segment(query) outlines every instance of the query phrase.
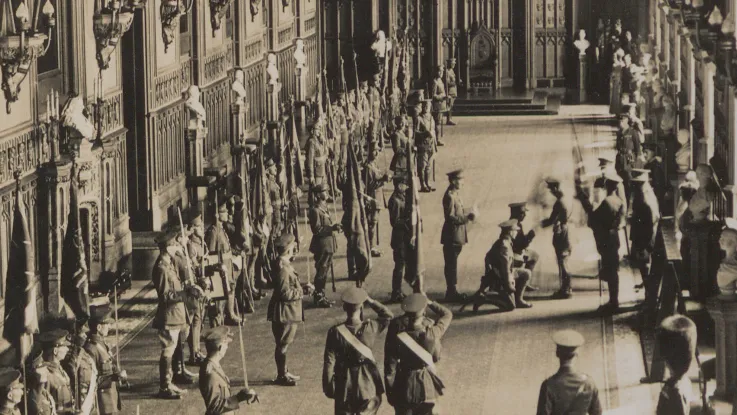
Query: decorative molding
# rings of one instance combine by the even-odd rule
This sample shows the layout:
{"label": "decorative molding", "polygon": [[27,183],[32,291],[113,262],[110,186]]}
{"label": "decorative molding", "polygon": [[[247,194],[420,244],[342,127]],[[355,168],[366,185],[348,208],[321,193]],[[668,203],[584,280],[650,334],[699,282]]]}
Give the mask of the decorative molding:
{"label": "decorative molding", "polygon": [[229,43],[215,54],[205,57],[203,65],[203,76],[204,80],[201,84],[206,85],[223,77],[226,76],[228,70],[231,69],[233,61],[233,43]]}
{"label": "decorative molding", "polygon": [[259,36],[258,38],[250,42],[245,45],[245,53],[244,51],[245,60],[244,64],[249,64],[259,60],[263,58],[263,41]]}
{"label": "decorative molding", "polygon": [[277,38],[277,42],[280,46],[293,41],[293,27],[290,22],[289,26],[278,30]]}
{"label": "decorative molding", "polygon": [[152,108],[159,108],[182,98],[182,93],[189,87],[191,78],[191,61],[187,60],[181,64],[179,68],[158,76],[154,80],[154,87],[150,94],[150,100],[152,103]]}
{"label": "decorative molding", "polygon": [[[103,136],[120,128],[123,127],[123,117],[122,110],[123,112],[122,102],[123,92],[119,90],[119,92],[104,99],[101,111],[101,132]],[[94,107],[90,100],[87,110],[93,113]]]}
{"label": "decorative molding", "polygon": [[37,133],[37,130],[28,130],[16,136],[0,140],[0,185],[3,185],[14,180],[13,173],[20,170],[21,177],[37,169],[38,166],[48,161],[48,151],[45,152],[46,156],[42,159],[43,148],[39,142],[42,135]]}
{"label": "decorative molding", "polygon": [[314,15],[312,18],[306,19],[304,24],[305,34],[310,34],[315,32],[316,30],[316,18]]}

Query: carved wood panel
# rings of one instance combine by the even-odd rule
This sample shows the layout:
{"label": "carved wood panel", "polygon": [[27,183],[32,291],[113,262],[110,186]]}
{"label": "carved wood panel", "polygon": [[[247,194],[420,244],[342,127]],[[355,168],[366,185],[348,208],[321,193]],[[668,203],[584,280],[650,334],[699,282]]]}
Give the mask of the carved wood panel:
{"label": "carved wood panel", "polygon": [[28,130],[18,135],[8,138],[4,138],[0,140],[0,185],[8,184],[13,181],[13,172],[20,171],[22,176],[26,175],[36,170],[40,164],[47,162],[49,159],[49,147],[47,142],[42,142],[45,136],[38,133],[38,130]]}
{"label": "carved wood panel", "polygon": [[185,174],[184,156],[185,152],[185,126],[183,122],[183,111],[181,106],[177,105],[153,115],[153,127],[154,135],[150,138],[151,152],[150,156],[151,164],[150,169],[152,177],[150,181],[153,185],[155,191],[165,187],[173,181]]}
{"label": "carved wood panel", "polygon": [[208,134],[205,140],[204,147],[204,156],[208,158],[220,149],[221,145],[229,143],[230,110],[229,106],[230,88],[227,77],[226,79],[206,89],[203,93],[202,101],[207,113],[207,120]]}

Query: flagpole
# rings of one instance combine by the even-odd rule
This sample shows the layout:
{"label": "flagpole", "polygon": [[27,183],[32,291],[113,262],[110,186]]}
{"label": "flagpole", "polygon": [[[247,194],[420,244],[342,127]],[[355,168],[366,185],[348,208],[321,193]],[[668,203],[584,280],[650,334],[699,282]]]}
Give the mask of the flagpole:
{"label": "flagpole", "polygon": [[[21,360],[21,364],[23,379],[23,384],[26,388],[28,384],[29,383],[27,383],[26,370],[26,365]],[[24,413],[24,414],[28,414],[28,410],[27,399],[28,394],[24,391],[23,395]]]}

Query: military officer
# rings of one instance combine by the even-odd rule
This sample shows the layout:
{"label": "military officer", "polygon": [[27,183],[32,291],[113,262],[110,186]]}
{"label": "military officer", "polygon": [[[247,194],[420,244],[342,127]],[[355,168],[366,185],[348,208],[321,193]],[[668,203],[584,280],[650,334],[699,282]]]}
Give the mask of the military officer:
{"label": "military officer", "polygon": [[558,415],[575,414],[602,415],[602,408],[598,395],[598,389],[590,376],[576,371],[575,366],[577,350],[584,342],[584,338],[577,332],[573,330],[563,330],[555,333],[552,338],[556,345],[556,355],[560,362],[560,367],[557,373],[545,380],[541,385],[537,409],[537,415]]}
{"label": "military officer", "polygon": [[[190,331],[191,325],[195,323],[193,316],[196,312],[194,304],[198,299],[187,296],[185,303],[188,312],[189,320],[189,325],[186,330],[180,331],[172,362],[173,366],[174,376],[177,379],[182,379],[183,383],[190,384],[194,381],[195,374],[186,369],[184,357],[184,346],[187,341]],[[195,284],[195,277],[193,265],[188,255],[188,235],[176,225],[176,237],[175,254],[173,257],[173,262],[178,273],[179,278],[183,287],[187,290]],[[197,324],[201,324],[201,320],[197,320]]]}
{"label": "military officer", "polygon": [[21,373],[14,369],[5,369],[0,372],[0,415],[20,415],[21,413],[17,406],[22,402],[24,392],[24,386],[21,382]]}
{"label": "military officer", "polygon": [[452,119],[452,110],[456,99],[458,95],[457,88],[458,84],[455,71],[456,61],[455,57],[448,60],[448,67],[445,72],[447,87],[448,104],[447,107],[447,116],[446,125],[455,126],[456,124]]}
{"label": "military officer", "polygon": [[[325,345],[323,375],[323,391],[328,398],[335,400],[335,415],[371,415],[376,414],[381,404],[384,387],[378,367],[371,348],[378,337],[387,327],[394,315],[387,307],[371,298],[362,288],[350,287],[342,295],[343,308],[346,313],[346,321],[329,329]],[[364,302],[378,314],[378,319],[362,319]]]}
{"label": "military officer", "polygon": [[414,138],[417,149],[417,171],[421,187],[420,192],[430,192],[436,189],[430,185],[430,180],[432,164],[432,159],[436,150],[436,142],[435,129],[433,125],[434,122],[430,113],[431,100],[425,100],[422,108],[422,112],[417,119],[417,124],[415,127],[415,134]]}
{"label": "military officer", "polygon": [[48,389],[49,368],[45,362],[33,363],[32,371],[28,374],[27,407],[26,415],[52,415],[56,413],[56,404]]}
{"label": "military officer", "polygon": [[[195,268],[195,276],[196,284],[204,289],[206,287],[205,278],[202,267],[206,251],[206,247],[204,239],[204,224],[201,214],[197,213],[191,222],[189,237],[187,244],[188,255]],[[189,349],[189,364],[199,364],[205,359],[200,350],[200,339],[203,322],[205,303],[202,298],[198,299],[189,299],[194,302],[192,321],[189,336],[187,340]]]}
{"label": "military officer", "polygon": [[371,110],[371,116],[372,122],[378,123],[381,118],[381,111],[385,104],[383,96],[381,89],[381,73],[376,73],[373,77],[373,82],[369,89],[368,93],[368,97],[369,103]]}
{"label": "military officer", "polygon": [[88,338],[88,326],[85,324],[78,327],[72,338],[69,352],[62,362],[62,366],[66,372],[70,379],[71,389],[74,393],[75,402],[79,402],[81,406],[85,401],[89,401],[89,405],[94,408],[95,391],[90,389],[91,386],[98,387],[93,382],[93,378],[97,380],[98,373],[94,359],[84,348]]}
{"label": "military officer", "polygon": [[603,202],[595,209],[589,199],[589,195],[582,189],[580,181],[576,183],[576,197],[581,203],[588,216],[588,226],[592,229],[596,245],[600,258],[600,268],[599,277],[609,285],[609,302],[600,308],[600,312],[611,313],[618,311],[619,305],[618,297],[619,291],[619,279],[618,270],[620,257],[619,252],[620,243],[619,236],[619,227],[625,214],[624,204],[620,198],[614,195],[621,180],[618,176],[606,176],[596,179],[593,191],[600,195],[595,197]]}
{"label": "military officer", "polygon": [[266,188],[269,196],[269,200],[272,208],[271,234],[272,238],[278,237],[283,232],[283,214],[285,213],[280,184],[276,165],[272,159],[265,160],[266,176]]}
{"label": "military officer", "polygon": [[275,353],[275,359],[278,375],[274,383],[283,386],[295,386],[300,377],[292,374],[288,371],[287,360],[287,352],[296,335],[300,323],[304,322],[304,315],[302,305],[302,298],[306,290],[309,295],[314,287],[310,284],[303,288],[298,275],[292,266],[296,245],[295,239],[292,234],[285,234],[276,239],[275,246],[278,256],[276,263],[274,281],[274,291],[268,307],[267,316],[272,323],[272,333],[276,342]]}
{"label": "military officer", "polygon": [[691,413],[690,409],[691,403],[697,400],[693,392],[691,379],[687,375],[695,355],[697,343],[697,328],[694,322],[686,316],[674,315],[666,318],[661,322],[657,337],[659,347],[670,373],[670,377],[663,384],[659,397],[656,410],[656,415],[687,415]]}
{"label": "military officer", "polygon": [[408,177],[409,175],[408,169],[409,163],[408,159],[410,150],[409,148],[410,140],[406,133],[407,125],[407,120],[404,115],[400,115],[394,118],[395,127],[391,140],[394,154],[390,163],[389,169],[393,172],[394,177]]}
{"label": "military officer", "polygon": [[435,133],[437,140],[437,146],[443,146],[444,144],[441,139],[441,122],[442,112],[446,110],[447,98],[445,85],[443,80],[444,72],[444,67],[440,64],[436,69],[436,74],[433,82],[431,91],[432,101],[432,116],[434,121]]}
{"label": "military officer", "polygon": [[486,298],[486,290],[490,288],[499,294],[492,298],[492,303],[499,306],[502,311],[511,311],[517,308],[531,308],[532,304],[526,302],[523,297],[532,272],[528,269],[515,266],[513,246],[513,242],[519,231],[519,222],[515,219],[509,219],[499,224],[501,231],[499,238],[492,246],[485,256],[485,272],[479,289],[474,296],[474,312],[478,311],[480,306]]}
{"label": "military officer", "polygon": [[311,135],[306,144],[306,160],[304,168],[304,173],[308,183],[311,187],[324,184],[327,184],[327,165],[329,153],[325,139],[320,128],[313,127],[311,131]]}
{"label": "military officer", "polygon": [[[439,376],[435,364],[440,360],[441,340],[450,325],[453,316],[450,310],[435,302],[428,300],[424,293],[415,293],[405,298],[401,305],[405,315],[394,318],[389,325],[385,343],[385,383],[388,402],[393,406],[397,415],[422,414],[434,414],[434,408],[443,392],[445,386]],[[427,307],[438,316],[437,320],[429,319],[425,314]]]}
{"label": "military officer", "polygon": [[656,151],[657,145],[654,143],[645,143],[643,146],[644,168],[649,170],[651,185],[655,193],[660,209],[663,209],[665,205],[664,200],[668,184],[663,163],[660,157],[656,156]]}
{"label": "military officer", "polygon": [[48,389],[55,402],[57,414],[75,414],[75,402],[69,377],[62,367],[61,363],[68,353],[70,344],[68,340],[69,332],[62,329],[54,329],[40,334],[38,339],[42,347],[42,357],[48,369],[49,374],[48,379]]}
{"label": "military officer", "polygon": [[551,212],[550,216],[542,221],[541,226],[545,228],[553,226],[553,238],[552,242],[555,253],[559,271],[560,288],[557,292],[553,294],[553,298],[566,299],[572,297],[571,277],[567,270],[567,261],[571,253],[571,246],[569,238],[567,222],[570,215],[568,207],[563,197],[564,195],[560,187],[560,183],[557,179],[551,178],[546,179],[547,188],[553,195],[556,199]]}
{"label": "military officer", "polygon": [[199,388],[205,404],[206,410],[205,415],[235,414],[238,410],[241,402],[249,404],[260,401],[258,395],[253,389],[247,388],[242,389],[236,395],[231,395],[230,382],[220,363],[227,351],[229,344],[232,340],[229,327],[225,326],[207,329],[203,334],[207,356],[200,369],[199,380]]}
{"label": "military officer", "polygon": [[646,304],[654,306],[657,299],[657,292],[660,280],[654,272],[660,268],[655,264],[658,247],[662,253],[664,247],[659,225],[660,219],[660,211],[657,198],[649,182],[649,171],[645,169],[645,172],[632,179],[632,209],[630,238],[631,242],[631,262],[639,269],[642,280],[645,286]]}
{"label": "military officer", "polygon": [[111,315],[112,311],[106,306],[91,308],[90,333],[85,349],[94,359],[98,373],[97,401],[100,415],[116,414],[121,411],[122,405],[119,393],[119,383],[127,380],[127,374],[125,370],[121,370],[114,362],[110,349],[105,340],[114,321]]}
{"label": "military officer", "polygon": [[[175,386],[172,382],[173,378],[171,368],[180,333],[189,329],[190,317],[184,303],[189,294],[185,290],[179,277],[173,259],[178,249],[176,239],[176,232],[168,230],[157,237],[160,253],[154,265],[152,273],[152,280],[158,296],[157,310],[153,322],[153,328],[158,330],[158,334],[162,348],[159,364],[160,386],[158,397],[164,399],[179,399],[184,391]],[[202,295],[202,289],[197,286],[191,286],[191,293]],[[182,384],[188,383],[188,378],[175,379]]]}
{"label": "military officer", "polygon": [[222,204],[218,210],[218,220],[210,226],[205,235],[205,241],[210,255],[217,255],[220,261],[226,293],[226,307],[225,312],[226,316],[225,323],[232,325],[238,325],[241,321],[235,310],[235,295],[234,291],[235,285],[234,275],[232,261],[232,251],[231,244],[225,229],[224,225],[228,220],[229,216],[226,204]]}
{"label": "military officer", "polygon": [[[510,219],[517,219],[519,228],[516,237],[512,242],[515,259],[515,267],[523,267],[530,270],[531,275],[539,259],[538,252],[528,248],[535,236],[534,229],[524,233],[523,222],[526,217],[528,210],[526,202],[516,202],[508,205],[510,209]],[[535,291],[536,289],[528,285],[528,289]]]}
{"label": "military officer", "polygon": [[345,104],[345,93],[339,93],[336,100],[333,104],[332,109],[333,120],[332,121],[332,129],[334,127],[335,141],[332,153],[337,155],[338,163],[339,168],[344,168],[347,161],[347,146],[349,142],[349,133],[347,123],[347,115],[344,110]]}
{"label": "military officer", "polygon": [[406,297],[402,291],[402,280],[404,279],[414,288],[416,287],[415,276],[409,275],[410,267],[407,265],[412,233],[412,223],[411,212],[407,212],[406,201],[408,186],[401,178],[395,178],[394,183],[394,191],[388,202],[389,217],[392,228],[391,240],[390,244],[393,251],[394,268],[392,276],[392,283],[391,302],[400,302]]}
{"label": "military officer", "polygon": [[310,246],[310,252],[314,254],[315,268],[315,285],[314,300],[317,307],[328,308],[332,305],[325,295],[325,286],[327,282],[327,275],[331,270],[334,252],[337,248],[337,243],[334,234],[342,229],[341,224],[333,222],[326,200],[327,196],[327,187],[323,184],[313,186],[313,196],[316,204],[310,209],[309,216],[309,222],[313,234]]}
{"label": "military officer", "polygon": [[376,160],[378,153],[378,149],[374,147],[369,150],[369,158],[362,176],[365,181],[366,194],[370,197],[364,198],[364,204],[366,212],[371,255],[373,257],[380,257],[382,253],[377,246],[374,246],[375,241],[374,237],[377,229],[379,216],[381,209],[381,204],[380,199],[383,195],[383,186],[389,179],[388,174],[381,171],[378,166]]}
{"label": "military officer", "polygon": [[[613,158],[606,154],[599,157],[599,165],[602,177],[612,177],[615,181],[619,180],[614,194],[623,202],[625,211],[626,212],[628,211],[629,201],[629,190],[625,189],[624,180],[615,169],[615,162]],[[620,230],[626,225],[626,217],[623,217],[619,225]],[[595,200],[596,204],[601,200]]]}
{"label": "military officer", "polygon": [[639,161],[641,157],[641,144],[636,137],[635,132],[628,117],[624,116],[620,118],[619,132],[617,138],[617,148],[618,150],[616,158],[615,169],[620,177],[622,177],[626,198],[629,201],[630,179],[630,169],[639,167]]}
{"label": "military officer", "polygon": [[457,261],[463,247],[468,241],[466,225],[470,222],[475,221],[475,212],[466,212],[459,192],[463,184],[463,171],[459,169],[447,173],[449,184],[443,198],[444,222],[441,234],[441,243],[443,247],[443,252],[445,265],[444,272],[447,287],[445,301],[462,301],[466,299],[465,295],[457,292]]}

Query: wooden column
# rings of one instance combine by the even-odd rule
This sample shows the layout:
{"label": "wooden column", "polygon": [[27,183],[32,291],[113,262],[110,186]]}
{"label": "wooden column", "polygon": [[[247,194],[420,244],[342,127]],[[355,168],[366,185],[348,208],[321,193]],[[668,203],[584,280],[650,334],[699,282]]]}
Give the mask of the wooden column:
{"label": "wooden column", "polygon": [[[704,61],[702,65],[703,74],[702,77],[703,99],[703,114],[704,136],[698,143],[699,147],[698,155],[699,159],[699,163],[707,164],[714,154],[715,127],[714,104],[714,79],[716,68],[713,62],[708,62]],[[702,59],[707,59],[707,56],[703,56]],[[707,52],[701,51],[703,55]]]}

